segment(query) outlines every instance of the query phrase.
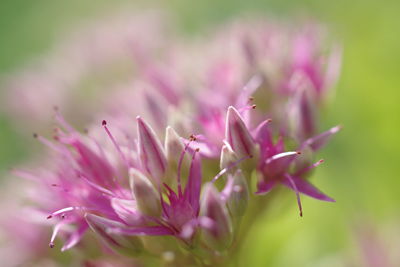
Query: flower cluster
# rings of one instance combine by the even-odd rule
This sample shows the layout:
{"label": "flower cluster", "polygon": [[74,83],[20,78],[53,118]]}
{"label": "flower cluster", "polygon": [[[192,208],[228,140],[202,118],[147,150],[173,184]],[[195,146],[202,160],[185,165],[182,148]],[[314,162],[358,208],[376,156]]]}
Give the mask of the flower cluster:
{"label": "flower cluster", "polygon": [[[341,128],[337,126],[318,134],[318,113],[337,77],[340,65],[340,50],[335,46],[328,48],[322,31],[317,25],[306,25],[299,29],[271,23],[242,22],[223,29],[206,42],[178,43],[156,53],[135,54],[138,67],[134,83],[142,85],[146,90],[138,90],[134,98],[127,100],[130,104],[125,116],[108,114],[84,133],[80,133],[65,121],[57,109],[55,116],[59,126],[55,129],[53,142],[39,135],[34,136],[52,150],[51,162],[39,173],[16,170],[17,174],[36,181],[38,195],[33,199],[41,213],[46,213],[47,219],[54,222],[54,230],[50,240],[50,247],[54,247],[57,236],[62,235],[65,241],[61,249],[65,251],[77,245],[88,231],[94,233],[108,247],[107,253],[120,253],[126,256],[156,257],[163,261],[181,265],[220,262],[235,244],[240,242],[239,229],[243,217],[252,215],[247,213],[248,205],[257,198],[262,205],[264,195],[280,184],[294,191],[302,217],[301,194],[325,201],[334,201],[309,182],[310,173],[324,161],[315,161],[315,154]],[[131,129],[133,122],[132,113],[136,113],[136,131]]]}

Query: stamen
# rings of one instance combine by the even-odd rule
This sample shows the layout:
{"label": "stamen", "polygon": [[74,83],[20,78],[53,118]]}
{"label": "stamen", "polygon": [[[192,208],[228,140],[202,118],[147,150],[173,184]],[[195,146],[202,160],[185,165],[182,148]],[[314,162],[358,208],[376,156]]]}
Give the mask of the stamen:
{"label": "stamen", "polygon": [[253,155],[247,155],[234,162],[233,162],[223,169],[213,178],[211,182],[213,183],[223,175],[229,171],[231,169],[235,167],[241,163],[241,162],[245,160],[253,157]]}
{"label": "stamen", "polygon": [[65,222],[59,222],[61,223],[57,223],[54,227],[52,235],[50,240],[49,245],[50,248],[54,248],[55,244],[54,243],[56,237],[61,227],[61,226],[65,224]]}
{"label": "stamen", "polygon": [[285,152],[273,155],[273,156],[265,160],[265,164],[268,164],[272,162],[281,158],[287,157],[295,155],[299,155],[302,153],[299,151],[293,151],[289,152]]}
{"label": "stamen", "polygon": [[240,114],[241,114],[249,110],[257,109],[255,108],[258,107],[254,104],[252,105],[245,106],[239,109],[238,110]]}
{"label": "stamen", "polygon": [[107,124],[106,120],[103,120],[102,122],[102,126],[103,126],[107,134],[111,140],[113,144],[117,150],[121,158],[125,164],[129,169],[130,165],[128,161],[122,151],[120,147],[117,143],[115,139],[109,130],[107,126]]}
{"label": "stamen", "polygon": [[78,177],[81,178],[89,185],[101,192],[112,197],[113,197],[117,196],[112,192],[107,189],[96,184],[92,182],[84,175],[80,173],[77,173]]}
{"label": "stamen", "polygon": [[47,216],[47,219],[50,219],[60,214],[64,214],[64,218],[65,216],[65,214],[64,213],[73,211],[78,210],[90,210],[85,207],[77,206],[72,206],[70,207],[64,208],[56,211]]}
{"label": "stamen", "polygon": [[74,128],[69,124],[67,123],[61,114],[60,115],[59,108],[56,106],[54,106],[55,116],[56,121],[58,121],[58,123],[68,131],[72,133],[73,132],[75,132]]}
{"label": "stamen", "polygon": [[293,188],[296,194],[297,202],[299,209],[299,213],[301,218],[303,215],[302,205],[301,203],[300,196],[299,192],[295,183],[291,177],[291,176],[286,174],[285,176],[288,180]]}
{"label": "stamen", "polygon": [[63,150],[59,147],[54,144],[45,138],[41,136],[36,133],[33,134],[33,135],[35,139],[37,139],[39,142],[53,150],[60,153],[63,153]]}

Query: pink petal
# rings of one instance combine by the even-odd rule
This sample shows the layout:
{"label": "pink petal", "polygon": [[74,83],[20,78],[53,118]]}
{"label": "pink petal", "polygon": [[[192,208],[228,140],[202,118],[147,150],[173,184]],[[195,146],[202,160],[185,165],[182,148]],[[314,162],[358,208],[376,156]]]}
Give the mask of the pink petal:
{"label": "pink petal", "polygon": [[276,184],[276,180],[271,180],[273,179],[267,181],[263,181],[265,180],[259,182],[257,186],[258,188],[258,192],[257,190],[256,194],[260,194],[260,195],[269,193],[273,188]]}
{"label": "pink petal", "polygon": [[[298,191],[304,194],[319,200],[331,202],[335,202],[336,201],[323,193],[310,183],[307,181],[303,179],[298,177],[292,176],[292,179],[296,186]],[[284,179],[283,184],[286,186],[294,190],[293,186],[289,181],[285,180]]]}
{"label": "pink petal", "polygon": [[202,179],[201,164],[199,157],[199,156],[193,158],[190,168],[188,181],[184,194],[185,199],[187,199],[191,205],[196,215],[197,213],[198,215],[199,207],[199,202],[201,186]]}
{"label": "pink petal", "polygon": [[333,135],[337,133],[341,128],[340,126],[335,126],[327,131],[320,134],[314,137],[308,139],[303,143],[301,147],[308,146],[309,146],[315,151],[321,149],[329,140],[332,136]]}

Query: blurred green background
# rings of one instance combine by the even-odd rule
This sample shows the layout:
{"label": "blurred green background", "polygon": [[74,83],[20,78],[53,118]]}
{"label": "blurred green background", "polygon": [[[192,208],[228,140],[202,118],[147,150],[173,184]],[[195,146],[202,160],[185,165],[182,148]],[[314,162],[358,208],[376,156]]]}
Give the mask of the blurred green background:
{"label": "blurred green background", "polygon": [[[399,210],[400,192],[400,143],[399,139],[400,121],[400,16],[400,1],[343,0],[329,1],[313,0],[301,1],[263,0],[253,1],[226,0],[220,1],[203,1],[171,0],[158,3],[135,3],[135,6],[157,6],[170,10],[183,31],[191,33],[238,15],[252,11],[274,17],[310,17],[327,24],[334,38],[340,41],[344,48],[342,75],[337,90],[336,97],[322,116],[324,129],[337,124],[342,124],[344,128],[320,155],[327,161],[317,172],[312,181],[337,200],[337,204],[329,204],[304,198],[305,216],[299,219],[293,199],[289,198],[291,210],[282,212],[282,203],[276,203],[271,211],[263,215],[263,220],[251,231],[240,258],[239,266],[331,266],[361,266],[359,259],[363,257],[357,242],[357,229],[369,224],[380,233],[388,224],[400,222]],[[10,73],[37,56],[46,52],[63,32],[86,18],[105,13],[111,7],[125,4],[129,1],[83,0],[56,1],[52,0],[0,0],[0,75]],[[8,167],[23,161],[29,157],[32,141],[18,135],[9,117],[0,113],[0,170],[3,174]],[[382,236],[383,244],[388,246],[391,241]],[[391,239],[400,238],[389,234]]]}

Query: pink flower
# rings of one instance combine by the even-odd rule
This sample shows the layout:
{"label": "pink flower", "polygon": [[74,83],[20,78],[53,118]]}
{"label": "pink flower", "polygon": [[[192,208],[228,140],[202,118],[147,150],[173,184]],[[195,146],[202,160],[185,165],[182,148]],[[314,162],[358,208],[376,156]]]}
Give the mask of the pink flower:
{"label": "pink flower", "polygon": [[[255,195],[266,194],[279,184],[286,186],[295,192],[302,216],[301,193],[323,201],[335,201],[307,181],[311,171],[323,161],[313,162],[315,155],[341,127],[335,127],[318,135],[318,111],[337,72],[338,65],[337,54],[326,58],[322,53],[322,37],[312,27],[293,35],[290,29],[277,25],[243,23],[223,30],[215,38],[200,45],[182,43],[158,50],[159,54],[147,50],[146,43],[134,45],[134,56],[138,68],[133,88],[141,88],[132,93],[129,86],[107,96],[110,103],[95,118],[102,123],[102,127],[97,123],[82,134],[69,125],[57,111],[55,116],[60,127],[55,130],[54,142],[37,135],[38,140],[54,151],[50,163],[35,174],[17,170],[18,175],[37,181],[38,194],[31,196],[40,211],[56,224],[49,244],[53,248],[55,239],[59,234],[67,238],[62,250],[70,249],[82,239],[87,231],[92,231],[112,251],[128,256],[162,255],[168,251],[181,258],[175,264],[192,265],[198,259],[207,264],[223,256],[225,251],[229,251],[238,236],[238,228],[251,200],[249,187],[252,177],[257,177]],[[149,241],[149,236],[164,237],[166,244]],[[133,128],[132,116],[137,116],[136,132]],[[191,58],[193,51],[198,54]],[[104,117],[113,125],[108,125]]]}

